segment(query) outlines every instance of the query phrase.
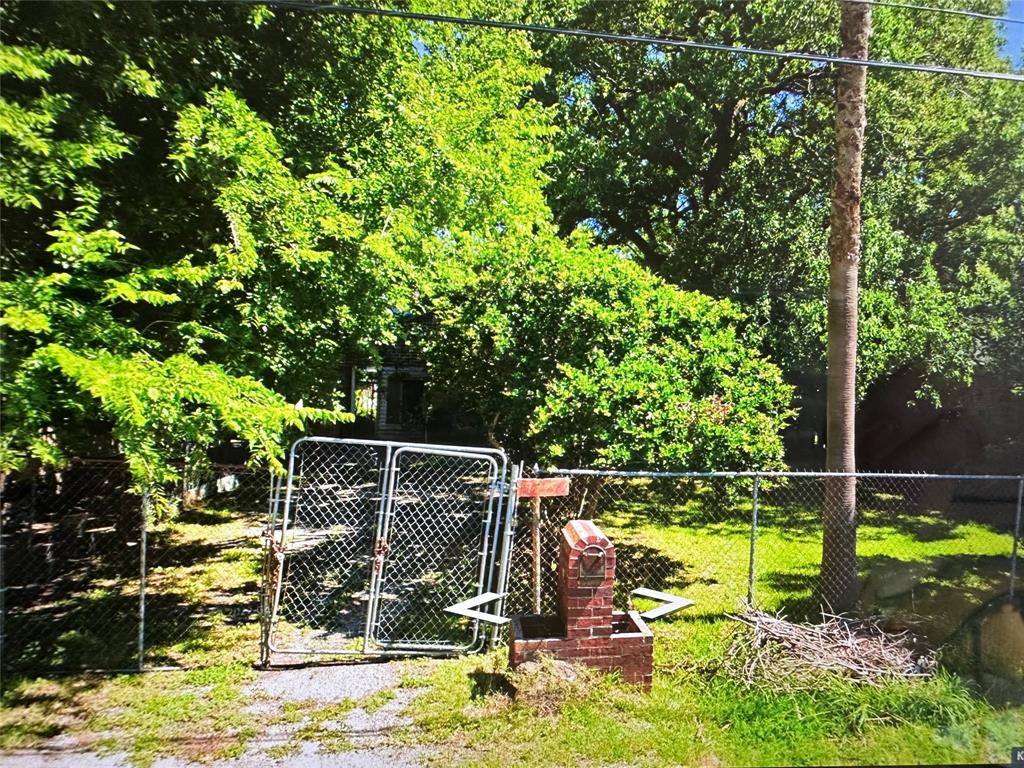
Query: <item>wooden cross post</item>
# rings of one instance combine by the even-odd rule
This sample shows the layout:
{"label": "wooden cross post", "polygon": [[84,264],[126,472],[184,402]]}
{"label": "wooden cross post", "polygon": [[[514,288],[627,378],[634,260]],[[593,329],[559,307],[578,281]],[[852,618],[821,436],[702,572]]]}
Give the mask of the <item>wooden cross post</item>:
{"label": "wooden cross post", "polygon": [[542,556],[540,531],[542,519],[541,497],[565,496],[569,494],[570,478],[528,478],[519,480],[517,491],[517,498],[531,498],[531,537],[533,609],[535,614],[539,614],[541,610],[542,584]]}

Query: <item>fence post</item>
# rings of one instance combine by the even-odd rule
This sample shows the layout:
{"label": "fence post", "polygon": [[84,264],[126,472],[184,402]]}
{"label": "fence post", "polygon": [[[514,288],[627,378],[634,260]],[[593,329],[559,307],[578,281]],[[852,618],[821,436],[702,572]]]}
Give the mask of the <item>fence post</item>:
{"label": "fence post", "polygon": [[749,553],[747,604],[748,608],[753,608],[753,596],[756,567],[756,544],[758,525],[760,475],[755,474],[753,483],[752,502],[752,510],[751,531]]}
{"label": "fence post", "polygon": [[[513,548],[516,523],[516,515],[518,496],[518,486],[523,470],[523,462],[511,466],[509,489],[508,495],[505,501],[506,509],[503,518],[502,531],[495,534],[500,535],[501,541],[498,548],[497,579],[494,590],[501,595],[496,608],[496,615],[504,615],[506,600],[508,593],[508,580]],[[501,628],[496,624],[492,629],[491,644],[492,648],[497,644]]]}
{"label": "fence post", "polygon": [[1018,488],[1018,494],[1014,530],[1014,537],[1011,561],[1011,566],[1009,592],[1010,601],[1014,598],[1019,545],[1019,541],[1021,536],[1022,514],[1022,505],[1024,505],[1024,475],[1019,479]]}
{"label": "fence post", "polygon": [[260,663],[262,668],[269,668],[270,660],[269,640],[270,630],[270,611],[272,582],[274,581],[274,572],[275,556],[273,539],[278,501],[280,492],[280,481],[273,468],[271,468],[268,507],[267,525],[264,532],[263,570],[260,597],[260,621],[261,629],[260,652]]}
{"label": "fence post", "polygon": [[0,475],[0,694],[4,692],[5,633],[5,596],[6,590],[5,565],[4,524],[6,520],[6,500],[4,496],[8,474],[4,473]]}
{"label": "fence post", "polygon": [[137,665],[140,672],[144,670],[145,626],[145,617],[147,562],[147,534],[150,503],[150,494],[148,488],[143,491],[140,505],[141,517],[140,546],[140,582],[138,615],[139,613],[137,644]]}
{"label": "fence post", "polygon": [[183,512],[187,505],[189,495],[190,477],[189,473],[191,448],[190,444],[186,442],[183,449],[183,457],[181,477],[180,500],[181,509]]}
{"label": "fence post", "polygon": [[535,615],[541,613],[542,586],[541,581],[541,538],[540,534],[542,509],[540,496],[534,496],[531,500],[531,531],[532,567],[533,607]]}

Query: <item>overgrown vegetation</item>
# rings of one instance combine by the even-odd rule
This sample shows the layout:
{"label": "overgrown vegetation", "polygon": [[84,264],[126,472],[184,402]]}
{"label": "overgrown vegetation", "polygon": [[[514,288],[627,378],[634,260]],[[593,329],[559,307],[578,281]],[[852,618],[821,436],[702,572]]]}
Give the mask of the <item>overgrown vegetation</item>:
{"label": "overgrown vegetation", "polygon": [[[584,694],[561,704],[553,714],[539,715],[533,704],[515,702],[504,692],[482,689],[474,684],[481,671],[501,670],[506,659],[499,653],[482,665],[479,659],[464,659],[439,666],[428,682],[428,691],[410,706],[417,725],[406,737],[413,742],[433,745],[431,765],[506,765],[511,761],[530,766],[550,766],[580,763],[645,765],[698,764],[752,765],[910,762],[919,763],[981,762],[1003,760],[1015,733],[1024,725],[1022,710],[995,710],[971,693],[962,680],[943,674],[930,681],[904,681],[868,688],[838,677],[806,691],[772,683],[749,689],[720,670],[727,632],[724,624],[710,629],[691,624],[684,632],[659,633],[654,687],[648,695],[607,678],[588,688]],[[687,667],[666,666],[666,652],[700,661]]]}
{"label": "overgrown vegetation", "polygon": [[[246,440],[256,456],[274,460],[287,437],[311,421],[347,420],[344,364],[373,365],[382,347],[401,339],[418,344],[436,376],[433,399],[467,408],[480,427],[530,458],[694,468],[778,464],[793,384],[813,396],[820,367],[824,288],[824,223],[833,76],[829,68],[692,51],[667,52],[491,30],[260,7],[41,2],[5,4],[3,217],[3,468],[102,449],[124,451],[139,482],[155,487],[176,475],[171,460],[229,436]],[[967,381],[982,363],[1018,387],[1014,350],[1019,334],[1021,115],[1014,84],[965,80],[954,94],[939,78],[889,72],[872,78],[861,364],[864,389],[906,369],[922,372],[920,394],[935,394]],[[445,11],[608,27],[694,29],[759,45],[829,47],[836,11],[829,3],[803,6],[796,26],[788,3],[765,0],[715,10],[704,5],[466,2]],[[912,59],[918,50],[943,50],[956,65],[1006,69],[993,25],[953,17],[919,27],[887,9],[876,16],[878,54]]]}
{"label": "overgrown vegetation", "polygon": [[623,466],[634,463],[647,468],[713,469],[780,466],[783,460],[782,430],[791,418],[792,387],[785,384],[778,369],[743,342],[743,315],[733,303],[671,287],[631,261],[616,257],[579,237],[567,247],[552,238],[542,261],[529,252],[495,252],[484,269],[438,288],[432,309],[435,321],[422,341],[432,380],[440,389],[470,399],[492,439],[527,460],[566,466]]}
{"label": "overgrown vegetation", "polygon": [[[60,466],[71,455],[124,452],[138,487],[154,493],[179,475],[173,462],[187,447],[198,462],[217,440],[239,438],[274,467],[287,438],[310,423],[347,421],[344,364],[376,366],[382,345],[410,341],[432,369],[436,399],[463,405],[490,436],[531,460],[690,469],[779,466],[794,393],[813,399],[819,384],[825,299],[826,209],[834,79],[831,67],[522,34],[226,3],[19,2],[3,4],[0,198],[3,347],[1,472]],[[661,586],[685,590],[696,606],[660,627],[655,690],[647,697],[605,680],[544,716],[479,682],[475,658],[434,665],[408,738],[439,746],[438,758],[490,762],[777,762],[997,760],[1024,726],[1020,709],[992,710],[953,676],[862,689],[840,680],[812,689],[741,685],[719,670],[731,627],[724,615],[745,591],[748,527],[736,515],[694,525],[699,497],[657,509],[620,504],[602,511],[607,533],[637,554],[623,569],[655,555],[675,565]],[[1006,392],[1022,385],[1024,103],[1015,84],[890,73],[871,77],[861,331],[862,391],[910,370],[918,397],[938,399],[987,368]],[[204,668],[133,677],[16,681],[5,694],[3,745],[16,748],[69,732],[97,749],[125,748],[139,765],[166,754],[207,758],[237,755],[254,737],[254,722],[241,715],[258,631],[247,602],[255,600],[258,550],[237,521],[209,510],[205,520],[153,518],[153,541],[187,554],[153,562],[149,592],[180,608],[183,624],[150,647],[161,661]],[[833,46],[835,3],[631,3],[461,0],[444,11],[605,29],[693,35],[764,47],[822,51]],[[948,524],[922,537],[869,510],[861,524],[860,555],[873,568],[917,569],[918,600],[990,587],[987,568],[1007,551],[1007,537],[976,522]],[[821,551],[818,508],[776,510],[766,496],[756,594],[765,608],[792,608],[810,599]],[[874,55],[912,61],[930,51],[954,66],[1007,70],[993,24],[952,17],[917,25],[897,9],[878,9]],[[125,634],[112,624],[33,638],[40,664],[75,661]],[[101,607],[113,610],[133,597],[106,573],[46,606],[72,623]],[[352,701],[310,713],[299,736],[341,751],[351,746],[336,722]]]}
{"label": "overgrown vegetation", "polygon": [[[736,300],[765,329],[764,347],[808,396],[824,377],[824,335],[829,199],[834,151],[835,70],[803,62],[732,56],[697,50],[658,50],[544,34],[534,39],[551,74],[540,86],[541,98],[556,111],[558,161],[550,163],[549,197],[562,232],[584,224],[602,241],[635,253],[646,267],[673,283]],[[1024,162],[1024,107],[1019,84],[873,70],[868,77],[858,374],[860,396],[902,371],[914,370],[920,398],[950,397],[980,369],[1002,372],[1008,386],[1021,386],[1019,353],[1024,219],[1020,205]],[[838,49],[839,3],[760,0],[728,6],[648,0],[624,4],[585,0],[542,2],[544,19],[558,26],[650,33],[814,51]],[[870,42],[871,58],[923,62],[931,51],[944,51],[944,62],[993,71],[1009,71],[1022,52],[1001,46],[1000,27],[951,16],[877,7]],[[1006,3],[993,0],[983,7],[998,14]]]}
{"label": "overgrown vegetation", "polygon": [[[339,421],[345,386],[338,363],[367,364],[408,325],[396,317],[432,317],[414,333],[437,376],[434,389],[475,412],[495,438],[530,455],[724,466],[778,464],[791,394],[774,366],[747,346],[739,311],[702,295],[683,293],[579,236],[570,247],[556,236],[543,195],[543,165],[550,157],[551,113],[526,96],[543,73],[523,36],[376,20],[323,17],[226,5],[215,13],[221,25],[191,25],[193,9],[175,6],[95,7],[96,15],[52,13],[46,6],[5,9],[9,39],[4,61],[12,81],[4,96],[10,146],[4,256],[11,279],[0,296],[6,317],[5,468],[29,458],[49,462],[113,439],[129,459],[136,478],[154,490],[177,474],[170,461],[188,444],[197,458],[218,438],[236,436],[248,441],[255,457],[274,461],[285,437],[309,420]],[[556,301],[574,296],[574,313],[555,324],[550,304],[515,302],[510,290]],[[494,272],[535,276],[491,297]],[[623,386],[607,403],[576,402],[584,392],[602,390],[612,380]],[[548,363],[522,349],[567,334]],[[473,313],[457,311],[466,290],[474,290]],[[223,45],[237,50],[237,61],[211,52]],[[457,351],[464,354],[452,376],[443,376]],[[77,32],[95,25],[103,31],[83,39]],[[138,30],[162,54],[153,59]],[[580,416],[605,412],[603,425]],[[178,42],[183,21],[194,36]],[[139,178],[160,181],[140,192]],[[513,345],[518,329],[534,329]]]}
{"label": "overgrown vegetation", "polygon": [[[638,564],[630,553],[641,552],[646,563],[672,564],[661,586],[695,599],[697,603],[671,619],[656,623],[655,686],[649,695],[593,673],[553,684],[517,681],[531,691],[514,701],[506,677],[506,651],[445,661],[403,661],[402,685],[420,694],[407,709],[414,725],[390,733],[388,742],[423,747],[422,757],[433,764],[505,765],[512,760],[539,766],[574,763],[790,764],[848,762],[999,762],[1024,725],[1024,707],[983,700],[972,682],[949,671],[956,649],[948,651],[945,665],[934,678],[867,685],[826,674],[807,680],[774,677],[747,682],[731,672],[730,648],[741,627],[724,615],[739,608],[745,587],[748,529],[741,519],[697,526],[711,500],[698,493],[650,519],[643,504],[620,502],[604,509],[600,524],[619,546],[619,565],[628,580]],[[257,624],[231,609],[254,601],[259,548],[244,519],[212,507],[174,521],[159,536],[197,557],[168,559],[152,573],[150,594],[199,608],[206,621],[182,624],[154,658],[195,668],[128,676],[85,676],[7,681],[0,727],[2,748],[31,748],[63,733],[88,750],[124,751],[141,767],[163,755],[205,761],[257,750],[272,758],[287,758],[309,745],[326,754],[354,748],[344,720],[356,708],[372,713],[394,701],[395,691],[385,689],[357,701],[340,694],[336,702],[274,701],[256,689]],[[861,546],[869,585],[874,568],[896,555],[917,577],[917,609],[923,609],[931,589],[943,589],[945,611],[953,609],[950,594],[983,595],[999,574],[977,569],[980,558],[1007,558],[1008,536],[976,522],[954,523],[923,536],[866,507]],[[820,543],[812,508],[776,507],[770,492],[764,499],[764,524],[759,539],[760,574],[755,593],[766,608],[798,611],[808,604]],[[287,734],[273,742],[260,739],[277,725]],[[935,559],[960,565],[958,570],[930,568]],[[949,618],[935,614],[940,631],[950,632]],[[219,545],[195,550],[203,542]]]}

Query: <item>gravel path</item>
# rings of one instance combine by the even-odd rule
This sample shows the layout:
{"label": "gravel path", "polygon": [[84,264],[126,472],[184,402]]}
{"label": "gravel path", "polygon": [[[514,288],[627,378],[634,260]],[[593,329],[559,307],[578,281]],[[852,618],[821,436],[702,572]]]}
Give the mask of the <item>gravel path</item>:
{"label": "gravel path", "polygon": [[313,700],[319,702],[332,702],[346,698],[361,699],[383,690],[396,688],[399,684],[403,665],[392,662],[353,662],[328,666],[306,667],[275,670],[261,673],[258,681],[252,686],[252,690],[264,692],[269,698],[280,702]]}
{"label": "gravel path", "polygon": [[[423,748],[390,746],[387,742],[387,734],[412,722],[401,714],[423,689],[398,687],[405,668],[400,662],[382,663],[351,663],[328,666],[281,669],[263,673],[247,689],[254,698],[248,709],[255,716],[274,715],[285,702],[312,701],[322,705],[346,699],[360,700],[382,691],[393,691],[394,697],[372,712],[357,707],[348,713],[343,726],[355,749],[337,754],[322,754],[317,742],[304,742],[297,753],[277,758],[271,757],[266,750],[288,744],[304,722],[278,723],[268,727],[264,735],[249,742],[245,753],[238,757],[204,764],[213,768],[263,768],[267,766],[285,766],[292,768],[422,768]],[[69,737],[56,737],[43,749],[0,753],[0,768],[131,768],[124,754],[101,755],[85,751]],[[193,768],[197,765],[176,758],[156,760],[152,768]]]}

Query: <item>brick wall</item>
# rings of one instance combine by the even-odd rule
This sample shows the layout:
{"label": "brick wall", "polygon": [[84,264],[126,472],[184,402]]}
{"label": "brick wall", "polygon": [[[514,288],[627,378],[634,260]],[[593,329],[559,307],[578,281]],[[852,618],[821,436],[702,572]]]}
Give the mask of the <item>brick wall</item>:
{"label": "brick wall", "polygon": [[560,659],[576,661],[604,671],[618,670],[626,682],[637,684],[649,689],[652,681],[653,636],[637,612],[613,612],[612,601],[615,573],[615,547],[593,522],[588,520],[572,520],[563,528],[560,535],[558,569],[559,617],[525,616],[514,618],[511,629],[510,664],[514,667],[540,652],[548,653]]}

